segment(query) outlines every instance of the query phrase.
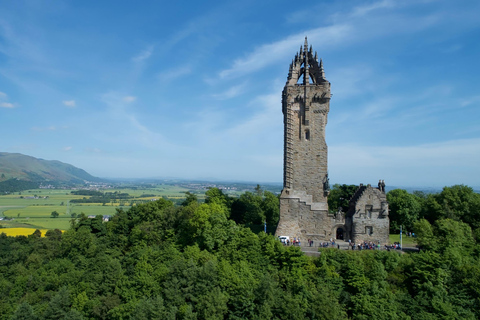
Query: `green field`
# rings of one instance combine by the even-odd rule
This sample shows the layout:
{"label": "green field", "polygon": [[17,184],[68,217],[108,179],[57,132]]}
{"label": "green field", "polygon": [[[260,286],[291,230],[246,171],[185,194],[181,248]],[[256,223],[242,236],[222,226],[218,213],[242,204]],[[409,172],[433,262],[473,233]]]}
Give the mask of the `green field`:
{"label": "green field", "polygon": [[54,229],[67,230],[70,226],[70,222],[71,218],[30,218],[28,219],[16,219],[9,221],[1,221],[0,223],[3,227],[8,228],[20,228],[18,227],[37,229]]}
{"label": "green field", "polygon": [[[402,243],[403,247],[414,247],[417,245],[416,238],[412,237],[408,237],[405,235],[403,235],[402,238]],[[391,234],[390,233],[389,238],[391,244],[396,243],[394,242],[400,243],[400,235],[398,234]]]}
{"label": "green field", "polygon": [[[70,203],[70,200],[77,199],[82,199],[86,196],[70,194],[72,190],[64,189],[34,189],[0,196],[0,217],[7,217],[13,219],[0,221],[0,225],[7,228],[57,229],[66,230],[70,227],[70,222],[72,214],[99,215],[115,215],[117,207],[126,210],[131,207],[127,205],[133,200],[143,200],[148,201],[154,198],[166,197],[172,199],[180,199],[185,197],[185,192],[190,191],[186,188],[170,185],[160,185],[154,188],[134,189],[136,188],[120,188],[101,190],[104,192],[113,192],[126,193],[135,198],[122,201],[123,206],[120,206],[120,199],[116,202],[100,203]],[[51,212],[56,211],[60,214],[58,218],[51,218]],[[197,195],[199,199],[204,199],[204,193],[200,192]]]}

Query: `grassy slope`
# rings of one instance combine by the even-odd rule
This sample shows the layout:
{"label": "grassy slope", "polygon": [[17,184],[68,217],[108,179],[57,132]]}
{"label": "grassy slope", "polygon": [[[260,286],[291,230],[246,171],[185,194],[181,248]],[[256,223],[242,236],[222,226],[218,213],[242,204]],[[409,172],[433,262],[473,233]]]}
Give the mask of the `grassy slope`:
{"label": "grassy slope", "polygon": [[1,181],[13,178],[17,178],[29,180],[34,176],[52,181],[65,182],[78,180],[99,181],[100,179],[92,176],[83,170],[59,161],[50,161],[36,158],[17,153],[10,153],[0,152],[0,171],[5,177],[0,180]]}

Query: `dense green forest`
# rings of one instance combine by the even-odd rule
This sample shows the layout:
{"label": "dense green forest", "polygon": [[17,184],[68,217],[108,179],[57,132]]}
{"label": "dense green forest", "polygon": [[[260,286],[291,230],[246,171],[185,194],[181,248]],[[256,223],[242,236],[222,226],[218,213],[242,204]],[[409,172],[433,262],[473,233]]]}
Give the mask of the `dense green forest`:
{"label": "dense green forest", "polygon": [[39,187],[40,183],[40,182],[36,181],[32,181],[20,180],[14,178],[6,180],[0,182],[0,193],[5,194],[31,189],[35,189]]}
{"label": "dense green forest", "polygon": [[217,189],[207,191],[206,202],[200,204],[192,193],[179,207],[164,199],[135,206],[126,211],[118,210],[112,221],[103,224],[100,216],[90,220],[83,215],[71,221],[72,228],[64,233],[49,230],[41,239],[39,230],[29,237],[0,237],[0,319],[346,319],[480,319],[480,249],[478,237],[479,207],[473,206],[478,196],[465,186],[453,186],[436,195],[414,195],[420,199],[420,209],[401,211],[403,205],[390,204],[401,218],[415,214],[411,227],[423,249],[418,253],[404,254],[392,251],[351,251],[324,249],[318,258],[307,257],[296,247],[284,247],[274,236],[263,233],[256,234],[242,224],[267,219],[271,224],[278,220],[278,198],[258,190],[236,199],[230,198]]}

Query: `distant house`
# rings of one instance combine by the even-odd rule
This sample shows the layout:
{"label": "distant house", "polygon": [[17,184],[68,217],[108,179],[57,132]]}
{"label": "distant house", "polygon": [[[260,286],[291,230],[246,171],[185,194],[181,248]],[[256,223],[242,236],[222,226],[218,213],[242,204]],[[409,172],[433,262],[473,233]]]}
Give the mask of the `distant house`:
{"label": "distant house", "polygon": [[97,216],[93,215],[88,215],[87,218],[92,219],[93,219]]}
{"label": "distant house", "polygon": [[102,221],[105,222],[106,222],[110,221],[111,217],[111,215],[103,215]]}

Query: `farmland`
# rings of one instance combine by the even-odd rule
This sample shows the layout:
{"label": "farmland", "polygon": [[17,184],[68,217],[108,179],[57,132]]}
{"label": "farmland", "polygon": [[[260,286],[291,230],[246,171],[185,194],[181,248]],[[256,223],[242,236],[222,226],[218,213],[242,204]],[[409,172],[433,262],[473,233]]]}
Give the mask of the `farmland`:
{"label": "farmland", "polygon": [[[127,209],[135,205],[160,198],[164,198],[179,204],[185,199],[185,192],[194,193],[201,202],[205,200],[205,192],[208,188],[215,187],[221,188],[223,192],[233,197],[237,197],[245,191],[253,191],[257,184],[249,184],[231,183],[221,184],[206,182],[165,182],[167,183],[135,184],[119,184],[115,186],[103,188],[99,190],[95,189],[82,190],[74,189],[35,189],[0,195],[0,222],[1,232],[13,232],[13,230],[7,230],[4,228],[27,228],[21,229],[24,235],[32,234],[35,229],[46,230],[56,229],[65,230],[69,229],[72,219],[83,213],[88,216],[95,215],[114,215],[117,209]],[[276,185],[271,186],[267,185],[264,189],[278,192],[281,188]],[[58,217],[52,218],[52,212],[58,212]],[[20,232],[19,229],[14,232]]]}
{"label": "farmland", "polygon": [[[185,196],[185,192],[190,190],[183,187],[172,185],[160,185],[150,188],[140,188],[136,187],[128,188],[122,188],[103,190],[101,192],[107,194],[128,194],[128,199],[116,199],[95,203],[73,203],[72,201],[80,201],[90,198],[90,196],[71,194],[75,190],[63,189],[34,189],[0,196],[0,216],[3,220],[0,223],[3,232],[14,235],[20,234],[27,235],[32,233],[36,229],[46,230],[53,229],[67,230],[70,226],[71,219],[82,213],[86,215],[114,215],[117,208],[128,209],[132,205],[163,197],[175,201],[181,201]],[[54,218],[51,216],[54,211],[58,212],[58,217]],[[204,193],[198,193],[199,199],[204,199]],[[15,230],[7,230],[6,228],[15,228]]]}

